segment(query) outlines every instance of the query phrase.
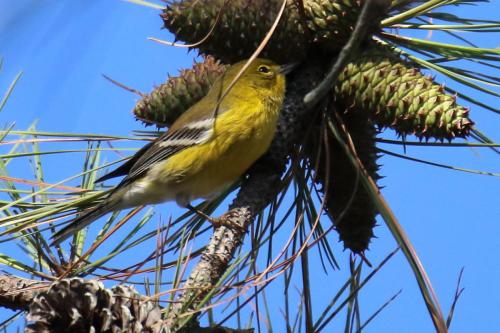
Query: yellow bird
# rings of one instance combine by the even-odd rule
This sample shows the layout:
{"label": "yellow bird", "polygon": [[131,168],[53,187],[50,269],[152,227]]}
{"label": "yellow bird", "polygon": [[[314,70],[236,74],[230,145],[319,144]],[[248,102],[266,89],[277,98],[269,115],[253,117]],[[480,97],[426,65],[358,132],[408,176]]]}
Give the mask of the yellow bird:
{"label": "yellow bird", "polygon": [[98,181],[120,176],[126,176],[107,196],[102,202],[84,213],[54,235],[53,244],[59,243],[100,217],[112,211],[148,204],[153,204],[173,200],[183,207],[191,207],[190,203],[193,199],[210,196],[223,190],[234,182],[260,157],[267,151],[274,135],[280,110],[285,96],[285,76],[294,66],[280,66],[267,59],[255,59],[225,96],[222,96],[247,61],[242,61],[233,65],[220,77],[216,80],[206,96],[190,108],[175,121],[165,134],[141,149],[128,161],[113,171],[101,177]]}

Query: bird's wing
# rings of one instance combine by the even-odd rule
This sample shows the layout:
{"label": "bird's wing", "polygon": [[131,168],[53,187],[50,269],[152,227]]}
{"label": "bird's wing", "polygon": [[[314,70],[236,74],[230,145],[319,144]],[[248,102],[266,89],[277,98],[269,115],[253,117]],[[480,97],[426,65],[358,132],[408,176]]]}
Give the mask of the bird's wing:
{"label": "bird's wing", "polygon": [[[153,142],[149,144],[147,148],[138,152],[127,164],[127,170],[125,170],[125,164],[123,165],[124,169],[120,170],[127,175],[117,187],[118,188],[129,184],[135,180],[144,176],[151,167],[159,162],[167,159],[173,155],[189,147],[204,143],[211,138],[213,130],[213,118],[207,118],[205,119],[187,124],[182,128],[170,130]],[[133,161],[133,163],[128,163]]]}
{"label": "bird's wing", "polygon": [[[136,152],[130,159],[112,171],[98,178],[95,182],[101,182],[108,179],[127,175],[131,176],[131,172],[135,171],[140,173],[150,167],[154,162],[165,159],[181,150],[196,144],[203,143],[204,139],[208,139],[214,121],[207,119],[186,126],[178,129],[173,128],[157,139],[149,143]],[[200,126],[200,124],[205,126]]]}
{"label": "bird's wing", "polygon": [[213,129],[213,119],[206,119],[201,121],[189,124],[184,127],[174,131],[170,131],[156,141],[154,143],[137,161],[131,168],[128,177],[134,177],[139,176],[145,171],[158,162],[166,159],[178,152],[192,146],[204,143],[210,139]]}

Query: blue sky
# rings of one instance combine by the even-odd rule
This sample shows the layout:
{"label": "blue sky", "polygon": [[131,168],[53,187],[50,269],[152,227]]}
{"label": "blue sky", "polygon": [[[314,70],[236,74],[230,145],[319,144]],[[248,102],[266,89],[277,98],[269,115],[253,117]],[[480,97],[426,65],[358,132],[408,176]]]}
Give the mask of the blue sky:
{"label": "blue sky", "polygon": [[[5,91],[16,74],[23,70],[23,75],[0,116],[1,127],[14,121],[17,129],[25,129],[37,119],[38,129],[46,131],[127,135],[134,130],[145,129],[130,116],[137,97],[103,79],[104,74],[144,92],[163,82],[168,74],[176,75],[179,68],[190,67],[194,53],[189,54],[183,49],[160,45],[145,39],[152,36],[172,41],[172,36],[160,28],[162,24],[158,11],[117,0],[97,1],[64,1],[0,0],[0,56],[5,61],[0,76],[0,96]],[[433,283],[445,313],[449,311],[460,269],[466,267],[462,286],[466,288],[457,306],[452,327],[453,332],[486,332],[500,326],[500,267],[497,254],[500,236],[500,183],[498,178],[457,172],[390,157],[382,157],[383,192],[413,243]],[[367,327],[366,332],[431,332],[432,326],[411,271],[402,254],[398,254],[362,291],[362,312],[366,318],[401,288],[403,293],[378,317]],[[429,148],[407,147],[408,155],[460,167],[500,173],[498,155],[481,148]],[[337,234],[331,236],[342,270],[324,275],[318,264],[318,285],[313,287],[313,299],[320,304],[332,296],[348,275],[348,256],[337,242]],[[55,182],[73,174],[81,168],[82,154],[69,157],[48,156],[42,159],[47,171],[46,180]],[[381,220],[368,256],[375,265],[397,245]],[[471,115],[477,126],[496,141],[500,141],[498,116],[473,105]],[[497,1],[483,7],[451,8],[450,13],[470,17],[478,15],[492,20],[500,8]],[[10,171],[13,176],[26,176],[25,162],[18,161]],[[480,39],[480,46],[497,48],[499,37]],[[175,205],[170,204],[159,215],[180,214]],[[13,245],[0,244],[0,252],[11,253],[16,249]],[[498,100],[480,95],[481,100],[490,105],[498,106]],[[402,153],[401,147],[385,145],[381,147]],[[342,319],[334,322],[332,328],[343,326]],[[8,314],[0,309],[0,322]],[[443,80],[448,85],[458,87],[448,79]],[[149,231],[157,227],[155,218]]]}

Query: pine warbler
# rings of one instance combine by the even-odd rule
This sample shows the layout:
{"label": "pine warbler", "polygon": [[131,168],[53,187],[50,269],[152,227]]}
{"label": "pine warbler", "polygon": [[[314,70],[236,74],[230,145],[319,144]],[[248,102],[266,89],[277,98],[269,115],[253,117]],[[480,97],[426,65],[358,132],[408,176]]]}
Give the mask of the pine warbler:
{"label": "pine warbler", "polygon": [[279,66],[268,59],[255,59],[225,96],[221,99],[228,87],[245,64],[246,60],[233,65],[220,77],[216,81],[205,97],[190,108],[175,121],[165,134],[141,149],[128,161],[113,171],[101,177],[98,181],[120,176],[125,176],[121,182],[109,192],[103,202],[84,213],[54,235],[54,243],[59,243],[100,217],[112,211],[148,204],[153,204],[173,200],[183,207],[191,207],[190,203],[193,199],[210,196],[222,190],[236,181],[269,147],[275,132],[278,117],[285,96],[285,75],[293,66]]}

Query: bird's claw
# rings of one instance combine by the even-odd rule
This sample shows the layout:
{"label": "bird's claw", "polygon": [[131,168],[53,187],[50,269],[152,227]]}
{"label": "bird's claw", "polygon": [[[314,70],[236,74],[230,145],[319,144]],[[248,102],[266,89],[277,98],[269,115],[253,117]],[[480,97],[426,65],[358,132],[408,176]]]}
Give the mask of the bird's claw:
{"label": "bird's claw", "polygon": [[226,227],[230,229],[236,230],[243,233],[245,232],[245,228],[238,223],[233,221],[229,217],[231,216],[227,213],[220,216],[222,217],[217,218],[209,217],[211,218],[207,220],[213,225],[214,229],[222,226]]}
{"label": "bird's claw", "polygon": [[217,218],[212,217],[208,215],[194,207],[188,204],[187,208],[203,218],[210,222],[214,228],[214,229],[223,226],[233,230],[236,230],[243,233],[246,231],[244,227],[238,223],[233,221],[232,217],[232,212],[228,211],[221,216]]}

